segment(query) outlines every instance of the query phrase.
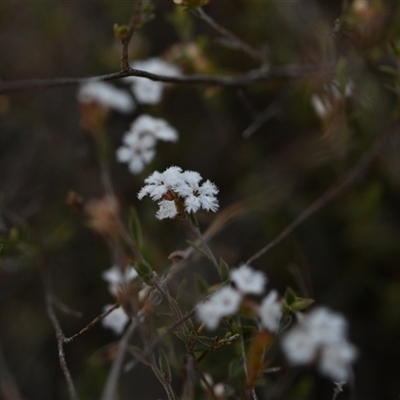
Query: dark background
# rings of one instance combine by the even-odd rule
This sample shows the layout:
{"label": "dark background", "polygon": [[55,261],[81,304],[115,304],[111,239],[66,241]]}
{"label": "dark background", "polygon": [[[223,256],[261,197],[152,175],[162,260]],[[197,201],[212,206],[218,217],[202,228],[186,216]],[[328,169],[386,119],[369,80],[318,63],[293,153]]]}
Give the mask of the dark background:
{"label": "dark background", "polygon": [[[362,400],[397,399],[400,394],[400,265],[400,166],[397,88],[397,75],[384,74],[379,67],[397,65],[390,46],[399,39],[400,11],[396,2],[384,2],[372,9],[372,17],[363,15],[351,20],[336,37],[331,33],[336,19],[348,13],[340,1],[213,1],[204,8],[215,20],[255,47],[264,47],[272,65],[317,64],[326,61],[346,60],[346,71],[355,84],[354,94],[347,104],[338,127],[328,130],[311,108],[310,96],[325,84],[316,68],[315,76],[259,82],[242,89],[178,85],[170,89],[159,106],[140,106],[138,111],[164,118],[180,132],[179,144],[159,144],[156,160],[139,176],[131,176],[125,166],[113,162],[112,171],[116,191],[121,200],[124,216],[130,203],[137,207],[153,263],[160,271],[169,265],[167,258],[172,251],[184,248],[187,231],[177,222],[155,220],[156,206],[147,200],[140,202],[135,197],[145,178],[155,169],[163,170],[172,164],[195,170],[218,185],[221,209],[246,199],[246,213],[231,221],[213,240],[212,249],[234,267],[245,260],[270,241],[352,167],[389,130],[395,132],[376,159],[345,193],[312,216],[282,243],[253,264],[267,273],[271,285],[282,293],[287,285],[327,306],[343,313],[349,320],[351,339],[361,353],[355,365],[356,396]],[[85,215],[73,212],[66,204],[67,193],[73,189],[86,200],[103,195],[93,141],[82,131],[75,87],[31,90],[0,96],[0,186],[2,213],[0,224],[3,247],[0,264],[0,339],[2,358],[25,399],[67,399],[65,383],[58,362],[54,331],[46,314],[36,239],[42,244],[50,266],[55,293],[67,305],[84,313],[81,320],[59,313],[61,325],[68,336],[76,332],[100,312],[104,304],[113,302],[100,273],[112,265],[105,241],[87,227]],[[115,1],[12,1],[0,3],[0,78],[3,82],[26,79],[94,76],[119,70],[120,45],[113,35],[112,24],[128,22],[131,3]],[[66,348],[66,357],[82,400],[99,398],[109,365],[102,361],[102,350],[116,338],[99,325]],[[155,1],[156,18],[135,34],[131,47],[132,60],[158,56],[182,39],[167,16],[175,9],[172,1]],[[200,43],[214,73],[234,75],[258,67],[258,63],[241,52],[221,46],[216,33],[199,20],[193,19],[192,39]],[[123,399],[151,399],[164,396],[145,367],[134,370],[123,379]],[[331,384],[307,370],[281,399],[332,399]],[[246,140],[242,135],[254,117],[275,101],[279,111]],[[109,134],[116,147],[134,116],[114,115],[109,123]],[[206,225],[214,217],[205,215],[202,220]],[[337,398],[349,398],[348,390]],[[28,223],[31,234],[23,227]]]}

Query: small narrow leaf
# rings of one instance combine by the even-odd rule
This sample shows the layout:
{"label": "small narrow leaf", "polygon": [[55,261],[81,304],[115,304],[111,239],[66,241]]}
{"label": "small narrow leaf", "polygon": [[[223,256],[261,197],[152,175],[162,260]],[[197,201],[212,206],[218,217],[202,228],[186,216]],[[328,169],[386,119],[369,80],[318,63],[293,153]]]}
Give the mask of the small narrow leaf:
{"label": "small narrow leaf", "polygon": [[208,294],[209,289],[209,285],[200,275],[196,274],[195,276],[196,280],[196,282],[199,292],[203,294]]}
{"label": "small narrow leaf", "polygon": [[130,225],[130,232],[138,248],[141,248],[143,243],[142,232],[139,218],[136,209],[132,206],[130,209],[130,221],[129,219]]}
{"label": "small narrow leaf", "polygon": [[195,213],[194,212],[190,212],[189,215],[190,222],[191,222],[193,226],[197,229],[199,228],[199,224]]}
{"label": "small narrow leaf", "polygon": [[163,349],[161,348],[160,347],[159,354],[159,366],[162,373],[168,382],[171,382],[171,371],[169,363],[168,358]]}
{"label": "small narrow leaf", "polygon": [[148,262],[144,260],[143,260],[136,262],[134,265],[135,269],[138,273],[141,278],[147,283],[150,283],[150,278],[153,271],[153,270]]}
{"label": "small narrow leaf", "polygon": [[185,290],[187,286],[187,280],[185,279],[183,279],[178,288],[176,298],[176,302],[178,302],[180,297]]}
{"label": "small narrow leaf", "polygon": [[230,269],[228,264],[221,258],[220,259],[219,265],[220,269],[220,275],[223,281],[227,281],[229,279],[230,275]]}
{"label": "small narrow leaf", "polygon": [[289,306],[296,301],[297,297],[296,294],[291,287],[287,287],[284,296],[284,298],[286,302]]}
{"label": "small narrow leaf", "polygon": [[308,307],[312,304],[313,304],[315,300],[310,298],[296,298],[296,299],[290,306],[293,312],[294,311],[295,312],[300,311]]}
{"label": "small narrow leaf", "polygon": [[399,71],[398,70],[394,68],[389,66],[386,66],[382,65],[384,66],[380,66],[377,68],[383,72],[396,76],[399,75]]}

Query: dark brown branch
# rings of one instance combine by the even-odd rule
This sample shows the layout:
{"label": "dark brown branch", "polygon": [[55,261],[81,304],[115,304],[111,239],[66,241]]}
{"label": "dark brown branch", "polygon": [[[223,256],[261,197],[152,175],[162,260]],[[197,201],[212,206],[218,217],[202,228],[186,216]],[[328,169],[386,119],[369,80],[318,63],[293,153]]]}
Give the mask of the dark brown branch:
{"label": "dark brown branch", "polygon": [[90,81],[111,81],[131,76],[146,78],[155,81],[178,84],[215,85],[219,86],[236,87],[246,86],[259,81],[266,81],[279,78],[287,78],[291,79],[304,78],[320,73],[330,74],[333,70],[331,66],[323,65],[316,66],[312,65],[298,66],[293,65],[285,67],[276,67],[268,69],[263,68],[250,71],[242,75],[230,76],[218,76],[191,74],[193,75],[169,76],[158,75],[141,70],[131,69],[114,73],[94,77],[78,78],[61,78],[13,81],[0,83],[0,94],[4,94],[28,90],[39,89],[44,89],[58,87],[75,86]]}
{"label": "dark brown branch", "polygon": [[357,178],[361,176],[372,163],[380,151],[383,145],[393,133],[397,133],[397,131],[392,129],[385,135],[381,139],[377,141],[370,151],[361,158],[347,173],[341,180],[330,187],[326,192],[307,208],[272,241],[248,259],[245,263],[250,264],[273,248],[290,235],[297,227],[331,201],[343,194],[346,189],[355,182]]}

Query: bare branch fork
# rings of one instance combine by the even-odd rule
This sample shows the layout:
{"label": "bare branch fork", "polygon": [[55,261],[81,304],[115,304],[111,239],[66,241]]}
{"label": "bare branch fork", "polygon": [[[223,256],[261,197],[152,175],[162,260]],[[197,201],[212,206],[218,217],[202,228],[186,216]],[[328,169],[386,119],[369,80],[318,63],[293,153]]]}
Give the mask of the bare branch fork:
{"label": "bare branch fork", "polygon": [[49,317],[53,325],[55,332],[57,341],[59,362],[66,381],[69,394],[71,400],[79,400],[73,380],[65,359],[64,344],[65,336],[62,330],[59,322],[54,310],[54,296],[51,283],[48,267],[45,260],[42,260],[42,278],[44,287],[45,295],[46,310]]}

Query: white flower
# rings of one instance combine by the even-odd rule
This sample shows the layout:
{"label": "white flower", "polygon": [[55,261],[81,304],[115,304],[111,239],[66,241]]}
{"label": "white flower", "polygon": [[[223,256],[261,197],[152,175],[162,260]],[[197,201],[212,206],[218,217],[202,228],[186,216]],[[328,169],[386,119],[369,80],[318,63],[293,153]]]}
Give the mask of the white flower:
{"label": "white flower", "polygon": [[323,307],[320,307],[313,310],[303,322],[314,338],[315,342],[327,344],[338,342],[341,342],[347,333],[347,322],[343,316],[328,309]]}
{"label": "white flower", "polygon": [[279,326],[279,322],[282,315],[282,309],[280,303],[277,301],[278,297],[278,293],[273,290],[268,295],[268,296],[263,299],[260,305],[259,314],[261,321],[262,326],[266,328],[272,332],[276,332]]}
{"label": "white flower", "polygon": [[[182,171],[180,167],[173,166],[161,173],[156,171],[145,180],[146,185],[139,191],[138,196],[139,200],[148,195],[152,200],[157,201],[160,208],[156,215],[158,219],[173,218],[178,215],[177,202],[181,203],[186,213],[196,212],[200,209],[216,212],[218,208],[218,202],[215,196],[218,192],[217,187],[208,180],[200,185],[201,177],[199,173],[192,171]],[[174,209],[172,202],[176,203]]]}
{"label": "white flower", "polygon": [[314,361],[318,361],[318,367],[321,372],[335,381],[345,381],[349,378],[350,372],[350,364],[355,360],[357,353],[355,347],[347,342],[346,338],[347,324],[344,318],[340,315],[323,307],[312,310],[309,315],[300,317],[298,325],[282,338],[282,347],[289,362],[295,365],[308,364]]}
{"label": "white flower", "polygon": [[[156,104],[161,101],[163,90],[165,86],[165,83],[157,81],[153,81],[147,78],[141,77],[129,77],[124,79],[132,81],[132,90],[138,102],[144,104]],[[144,71],[158,75],[169,76],[178,76],[182,73],[178,67],[168,63],[160,58],[152,58],[142,61],[137,61],[131,64],[132,68]]]}
{"label": "white flower", "polygon": [[319,344],[315,342],[313,337],[309,333],[307,330],[299,326],[292,330],[283,337],[282,343],[282,347],[286,356],[290,363],[294,365],[298,365],[307,364],[311,363],[316,357]]}
{"label": "white flower", "polygon": [[130,95],[122,90],[117,88],[112,85],[105,82],[92,80],[85,83],[80,86],[77,96],[78,101],[82,103],[97,103],[106,108],[111,108],[123,113],[128,113],[134,110],[135,105]]}
{"label": "white flower", "polygon": [[322,349],[319,362],[319,368],[320,372],[335,381],[347,381],[350,375],[350,365],[355,359],[357,355],[357,350],[353,345],[343,340],[343,341],[325,346]]}
{"label": "white flower", "polygon": [[129,266],[125,268],[124,273],[121,272],[121,268],[115,265],[110,268],[102,273],[102,278],[109,283],[109,292],[115,296],[117,295],[119,286],[126,284],[138,277],[138,273],[133,267]]}
{"label": "white flower", "polygon": [[136,174],[142,172],[146,164],[149,164],[155,156],[155,147],[157,140],[177,142],[178,138],[178,132],[164,120],[159,118],[155,118],[149,115],[141,115],[132,123],[128,132],[124,136],[122,140],[123,144],[116,152],[116,157],[119,162],[128,163],[128,168],[131,173]]}
{"label": "white flower", "polygon": [[230,276],[232,281],[236,285],[237,289],[244,293],[249,294],[262,294],[267,280],[265,274],[259,271],[254,270],[249,265],[243,264],[239,268],[231,270]]}
{"label": "white flower", "polygon": [[178,213],[175,202],[173,201],[166,200],[162,200],[157,204],[159,205],[159,209],[156,214],[156,217],[161,220],[161,219],[170,218],[174,218],[176,217]]}
{"label": "white flower", "polygon": [[[102,325],[106,328],[111,329],[116,335],[120,335],[123,331],[129,319],[128,317],[121,307],[118,307],[105,317],[102,321]],[[103,309],[104,312],[108,311],[113,305],[106,305]]]}
{"label": "white flower", "polygon": [[216,329],[219,323],[220,319],[226,316],[233,315],[238,310],[242,297],[240,293],[231,287],[226,286],[215,292],[205,301],[199,304],[196,311],[198,319],[207,326],[210,330]]}
{"label": "white flower", "polygon": [[177,142],[178,138],[178,134],[176,130],[172,127],[164,120],[160,118],[156,118],[151,116],[147,114],[143,114],[138,117],[132,124],[130,130],[136,132],[141,135],[146,136],[151,136],[158,140]]}

